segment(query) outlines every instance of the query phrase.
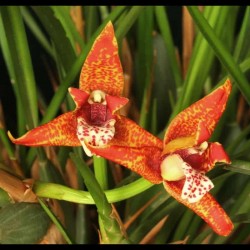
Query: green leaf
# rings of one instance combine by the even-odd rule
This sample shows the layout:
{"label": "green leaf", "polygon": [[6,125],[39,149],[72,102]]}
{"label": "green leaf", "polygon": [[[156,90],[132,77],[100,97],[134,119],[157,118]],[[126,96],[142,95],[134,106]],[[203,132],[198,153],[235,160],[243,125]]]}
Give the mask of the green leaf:
{"label": "green leaf", "polygon": [[76,57],[76,54],[73,46],[72,45],[72,37],[73,36],[69,35],[68,26],[65,27],[65,23],[62,19],[61,16],[61,12],[58,10],[63,6],[58,6],[57,8],[52,6],[32,6],[32,8],[35,12],[39,18],[54,44],[55,49],[62,64],[65,71],[68,72],[71,68],[72,64],[73,64]]}
{"label": "green leaf", "polygon": [[190,14],[193,18],[193,19],[207,41],[223,65],[231,75],[232,76],[241,92],[244,96],[249,104],[250,104],[250,90],[247,78],[246,77],[240,69],[239,67],[230,53],[227,48],[224,44],[215,33],[211,26],[208,23],[196,6],[187,6],[188,9]]}
{"label": "green leaf", "polygon": [[243,21],[239,34],[235,48],[234,54],[234,58],[238,61],[242,61],[246,56],[249,52],[249,38],[250,20],[250,9],[249,5],[246,9]]}
{"label": "green leaf", "polygon": [[167,67],[171,67],[172,71],[170,72],[173,74],[174,82],[176,86],[176,87],[180,87],[182,84],[182,76],[180,67],[178,63],[173,38],[171,32],[170,23],[169,25],[167,13],[165,7],[166,6],[156,6],[155,9],[156,21],[158,25],[163,39],[165,44],[165,48],[166,52],[162,53],[162,54],[166,53],[168,56],[169,66]]}
{"label": "green leaf", "polygon": [[51,44],[39,25],[38,24],[34,17],[29,10],[30,9],[26,6],[22,6],[20,7],[23,18],[26,24],[32,32],[36,38],[47,52],[53,59],[54,57],[54,55]]}
{"label": "green leaf", "polygon": [[86,164],[78,155],[71,153],[70,155],[77,168],[81,175],[87,188],[92,196],[94,200],[98,210],[98,214],[101,220],[100,227],[101,225],[101,232],[105,231],[105,235],[103,232],[101,241],[104,243],[127,243],[129,242],[126,236],[124,231],[123,226],[120,221],[120,219],[115,212],[112,206],[108,201],[106,196],[97,180],[92,172]]}
{"label": "green leaf", "polygon": [[250,213],[240,213],[242,214],[237,214],[234,218],[234,222],[237,223],[250,223]]}
{"label": "green leaf", "polygon": [[[215,61],[215,56],[211,48],[200,32],[199,32],[196,37],[191,56],[186,75],[183,87],[181,94],[178,99],[176,107],[172,115],[172,117],[195,101],[197,101],[201,94],[206,80],[208,78]],[[204,9],[204,20],[206,17],[206,22],[213,28],[213,32],[221,37],[222,31],[224,27],[225,22],[230,10],[230,7],[218,6],[206,6]]]}
{"label": "green leaf", "polygon": [[234,160],[231,165],[228,165],[224,167],[226,170],[230,170],[231,171],[243,174],[250,175],[250,162],[246,161],[238,160]]}
{"label": "green leaf", "polygon": [[44,211],[39,204],[31,203],[18,203],[12,204],[7,206],[0,210],[0,244],[34,244],[39,242],[43,237],[46,233],[50,223],[50,219]]}
{"label": "green leaf", "polygon": [[60,221],[57,217],[41,199],[38,199],[39,202],[42,207],[47,214],[56,226],[61,233],[64,238],[68,244],[72,244],[73,242],[70,238],[66,230]]}
{"label": "green leaf", "polygon": [[27,124],[30,129],[37,126],[38,120],[38,108],[37,101],[36,86],[33,68],[26,34],[25,29],[20,10],[19,6],[1,6],[1,13],[4,27],[8,43],[9,51],[11,58],[13,69],[14,74],[16,82],[17,89],[16,93],[20,98],[22,107],[26,107],[23,109]]}

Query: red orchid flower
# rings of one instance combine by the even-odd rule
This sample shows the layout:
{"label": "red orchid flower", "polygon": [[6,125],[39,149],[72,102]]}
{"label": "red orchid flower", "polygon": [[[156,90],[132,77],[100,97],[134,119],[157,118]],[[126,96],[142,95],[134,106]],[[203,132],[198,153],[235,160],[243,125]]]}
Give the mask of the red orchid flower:
{"label": "red orchid flower", "polygon": [[110,21],[95,41],[81,71],[79,89],[69,87],[69,92],[76,104],[75,110],[64,114],[45,124],[31,130],[21,137],[16,139],[8,132],[9,136],[13,143],[29,146],[82,146],[88,156],[95,154],[107,158],[136,172],[153,183],[158,184],[163,182],[165,188],[173,197],[194,211],[210,225],[217,234],[226,236],[232,231],[233,225],[226,213],[208,192],[214,185],[204,174],[213,168],[216,162],[222,162],[231,163],[221,144],[207,142],[225,108],[228,97],[232,88],[229,80],[220,88],[180,113],[172,122],[167,131],[163,142],[130,120],[116,113],[128,100],[121,96],[124,82],[122,69],[118,53],[117,43],[112,25]]}
{"label": "red orchid flower", "polygon": [[61,115],[53,120],[45,124],[31,130],[21,137],[16,139],[8,131],[8,134],[13,143],[29,146],[82,146],[88,156],[93,156],[85,145],[87,143],[90,145],[99,146],[107,144],[114,136],[115,132],[115,125],[117,118],[115,112],[127,103],[128,99],[121,96],[123,89],[124,81],[122,68],[118,53],[117,41],[114,35],[114,31],[112,23],[108,22],[104,29],[96,39],[85,61],[81,71],[79,89],[70,87],[69,92],[73,99],[76,105],[75,110]]}
{"label": "red orchid flower", "polygon": [[112,140],[105,146],[97,147],[87,144],[87,146],[92,153],[104,157],[128,168],[142,176],[154,184],[162,183],[169,194],[173,196],[176,200],[188,207],[205,220],[216,233],[223,236],[229,235],[233,228],[233,224],[223,209],[208,191],[214,186],[211,180],[204,174],[214,167],[216,162],[230,163],[230,159],[224,150],[221,144],[209,142],[208,141],[216,125],[225,109],[228,98],[231,91],[231,84],[229,78],[222,86],[184,110],[173,119],[165,134],[163,142],[130,120],[119,115],[116,124],[116,133]]}

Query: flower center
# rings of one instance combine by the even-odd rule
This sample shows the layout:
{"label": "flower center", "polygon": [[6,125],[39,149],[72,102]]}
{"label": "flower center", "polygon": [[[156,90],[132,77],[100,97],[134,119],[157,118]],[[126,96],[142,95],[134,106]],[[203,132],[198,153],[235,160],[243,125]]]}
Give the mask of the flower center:
{"label": "flower center", "polygon": [[88,101],[88,102],[90,105],[90,116],[89,118],[92,125],[100,126],[104,124],[107,120],[107,106],[106,97],[105,99],[106,94],[103,91],[99,90],[94,90],[90,95]]}
{"label": "flower center", "polygon": [[110,140],[114,137],[115,131],[115,124],[116,120],[111,116],[107,106],[106,95],[103,91],[99,90],[95,90],[90,93],[90,95],[87,101],[88,102],[87,109],[86,116],[79,115],[77,118],[77,135],[82,145],[85,152],[88,156],[92,156],[92,153],[87,149],[86,143],[87,143],[93,146],[102,146],[108,144]]}
{"label": "flower center", "polygon": [[199,168],[195,169],[191,166],[197,167],[195,166],[200,166],[203,162],[203,154],[208,147],[208,142],[204,142],[198,146],[177,151],[174,153],[167,155],[162,162],[160,167],[162,176],[165,181],[177,181],[185,179],[184,184],[182,189],[181,198],[186,199],[191,203],[199,201],[210,189],[214,186],[210,179],[204,175],[204,173],[198,170]]}

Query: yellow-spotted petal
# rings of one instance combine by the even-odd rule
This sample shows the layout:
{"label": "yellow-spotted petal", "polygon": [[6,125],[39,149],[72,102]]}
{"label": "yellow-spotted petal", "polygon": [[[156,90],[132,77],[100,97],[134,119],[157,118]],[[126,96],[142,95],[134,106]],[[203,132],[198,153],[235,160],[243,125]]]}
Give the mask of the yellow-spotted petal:
{"label": "yellow-spotted petal", "polygon": [[89,93],[95,90],[101,90],[107,94],[115,96],[121,96],[123,90],[124,82],[123,72],[118,52],[118,48],[117,41],[115,37],[114,30],[112,23],[108,21],[108,23],[100,34],[96,39],[85,61],[81,72],[79,88],[84,91]]}
{"label": "yellow-spotted petal", "polygon": [[47,123],[37,127],[29,131],[21,137],[15,139],[10,133],[8,133],[9,137],[13,143],[18,144],[29,146],[81,146],[80,142],[77,137],[76,132],[77,126],[75,112],[69,112],[61,115],[51,121]]}

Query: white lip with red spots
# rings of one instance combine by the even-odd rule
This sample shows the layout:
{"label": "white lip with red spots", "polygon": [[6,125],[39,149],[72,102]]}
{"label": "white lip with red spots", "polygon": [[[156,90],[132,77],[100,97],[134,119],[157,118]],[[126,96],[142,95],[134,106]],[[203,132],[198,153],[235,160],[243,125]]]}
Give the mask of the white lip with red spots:
{"label": "white lip with red spots", "polygon": [[[185,178],[185,182],[182,190],[181,199],[187,199],[191,203],[199,201],[205,194],[211,190],[214,186],[210,179],[202,172],[195,169],[189,164],[183,160],[179,154],[170,154],[162,161],[161,166],[161,174],[164,180],[169,181],[178,181]],[[194,148],[186,149],[185,151],[185,155],[199,154],[200,155],[204,153],[208,146],[207,142],[203,142],[200,146]]]}
{"label": "white lip with red spots", "polygon": [[87,147],[86,148],[85,142],[86,142],[91,145],[96,146],[102,146],[107,144],[114,136],[115,132],[115,128],[114,126],[116,121],[113,119],[108,120],[108,121],[101,126],[99,126],[89,125],[82,117],[78,117],[77,120],[77,135],[82,145],[85,152],[89,157],[93,155]]}
{"label": "white lip with red spots", "polygon": [[199,172],[191,167],[190,165],[184,162],[183,162],[182,166],[183,168],[184,174],[186,178],[182,191],[182,196],[181,194],[182,199],[188,199],[189,202],[192,203],[199,201],[205,194],[211,190],[214,186],[211,180],[206,176],[205,176],[203,172]]}

